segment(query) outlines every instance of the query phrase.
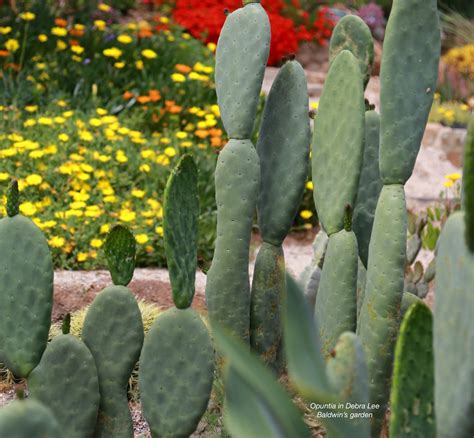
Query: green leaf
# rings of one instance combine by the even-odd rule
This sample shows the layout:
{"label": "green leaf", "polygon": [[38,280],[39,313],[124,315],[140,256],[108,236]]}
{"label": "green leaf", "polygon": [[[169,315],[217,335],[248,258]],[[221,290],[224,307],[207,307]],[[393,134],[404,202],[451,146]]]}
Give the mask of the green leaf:
{"label": "green leaf", "polygon": [[136,242],[132,232],[126,227],[122,225],[117,225],[109,232],[104,246],[104,250],[110,273],[114,284],[117,285],[127,286],[131,280],[133,276],[135,266],[136,246]]}

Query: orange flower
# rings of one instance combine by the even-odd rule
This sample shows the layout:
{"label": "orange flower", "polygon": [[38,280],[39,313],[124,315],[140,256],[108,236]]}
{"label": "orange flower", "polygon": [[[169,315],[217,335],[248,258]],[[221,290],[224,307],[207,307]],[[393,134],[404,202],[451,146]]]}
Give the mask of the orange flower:
{"label": "orange flower", "polygon": [[173,105],[168,108],[168,112],[172,114],[176,114],[181,112],[182,108],[182,107],[177,105]]}
{"label": "orange flower", "polygon": [[85,33],[83,29],[74,29],[74,28],[69,31],[69,32],[71,36],[78,37],[82,37],[84,34]]}
{"label": "orange flower", "polygon": [[7,57],[10,53],[9,51],[5,50],[0,50],[0,57]]}
{"label": "orange flower", "polygon": [[69,40],[69,44],[72,46],[77,46],[81,44],[76,40]]}
{"label": "orange flower", "polygon": [[133,93],[129,91],[125,91],[122,96],[122,97],[124,100],[128,100],[134,97],[134,93]]}
{"label": "orange flower", "polygon": [[157,90],[150,90],[149,93],[149,95],[151,102],[155,102],[160,100],[161,99],[161,95],[159,91]]}
{"label": "orange flower", "polygon": [[182,64],[176,64],[175,67],[176,70],[181,73],[186,74],[191,72],[192,70],[192,68],[186,65]]}
{"label": "orange flower", "polygon": [[137,100],[140,104],[145,104],[149,102],[151,101],[149,100],[151,100],[149,96],[139,96],[138,95]]}
{"label": "orange flower", "polygon": [[138,33],[138,37],[141,38],[148,38],[152,36],[153,35],[152,31],[146,28],[142,28]]}
{"label": "orange flower", "polygon": [[208,131],[210,135],[214,137],[215,136],[222,136],[222,130],[220,129],[214,128],[210,128]]}
{"label": "orange flower", "polygon": [[54,21],[55,25],[61,27],[66,27],[67,25],[67,20],[66,20],[62,18],[56,18]]}
{"label": "orange flower", "polygon": [[222,144],[222,139],[219,137],[211,137],[211,145],[214,147],[220,147]]}
{"label": "orange flower", "polygon": [[209,132],[206,130],[199,129],[195,131],[195,135],[200,138],[207,138],[205,137],[209,136]]}

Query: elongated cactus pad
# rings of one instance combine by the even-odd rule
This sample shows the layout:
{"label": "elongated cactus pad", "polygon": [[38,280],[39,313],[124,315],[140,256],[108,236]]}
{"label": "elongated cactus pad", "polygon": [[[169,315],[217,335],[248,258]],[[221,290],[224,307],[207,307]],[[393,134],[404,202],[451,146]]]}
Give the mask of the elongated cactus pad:
{"label": "elongated cactus pad", "polygon": [[245,139],[251,137],[262,84],[270,46],[270,26],[267,14],[259,3],[250,3],[228,15],[220,34],[216,52],[216,63],[215,72],[217,97],[223,123],[229,138],[238,139]]}
{"label": "elongated cactus pad", "polygon": [[89,308],[84,323],[82,335],[84,342],[90,350],[96,364],[99,378],[100,396],[100,406],[98,420],[95,433],[95,437],[122,437],[127,438],[133,436],[133,427],[127,399],[127,386],[130,375],[139,357],[143,341],[144,333],[140,311],[133,295],[125,286],[111,286],[99,293]]}
{"label": "elongated cactus pad", "polygon": [[197,265],[197,235],[199,208],[199,202],[197,188],[197,168],[191,156],[185,155],[181,159],[169,178],[165,191],[164,214],[164,243],[173,295],[173,301],[178,308],[185,308],[191,305],[195,290],[195,276]]}
{"label": "elongated cactus pad", "polygon": [[357,318],[357,303],[356,299],[358,260],[357,240],[355,234],[351,231],[342,230],[330,236],[316,299],[315,312],[315,317],[319,325],[319,335],[321,339],[323,355],[327,357],[335,346],[338,338],[344,331],[355,331]]}
{"label": "elongated cactus pad", "polygon": [[284,256],[282,247],[263,242],[256,259],[252,286],[251,299],[250,328],[250,340],[253,348],[268,365],[274,366],[276,361],[282,333],[281,310],[281,305],[286,289],[286,276]]}
{"label": "elongated cactus pad", "polygon": [[474,254],[470,252],[465,241],[465,213],[457,212],[449,218],[440,236],[436,260],[436,280],[434,322],[435,391],[435,399],[437,431],[441,438],[455,437],[468,438],[474,436],[474,420],[472,414],[474,410],[474,331],[473,327],[474,301],[473,287],[474,283]]}
{"label": "elongated cactus pad", "polygon": [[388,401],[394,349],[399,323],[400,304],[402,299],[404,283],[404,273],[406,250],[407,216],[404,189],[402,185],[388,185],[383,187],[378,201],[370,244],[366,288],[357,330],[365,351],[369,373],[370,393],[370,402],[380,405],[380,410],[373,410],[372,437],[378,437]]}
{"label": "elongated cactus pad", "polygon": [[406,313],[413,304],[423,302],[419,297],[414,294],[410,292],[404,291],[402,298],[400,310],[400,319],[403,319]]}
{"label": "elongated cactus pad", "polygon": [[59,424],[50,410],[39,402],[35,400],[15,400],[5,407],[0,409],[0,437],[5,438],[29,438],[36,437],[59,438],[64,436]]}
{"label": "elongated cactus pad", "polygon": [[469,126],[464,148],[464,160],[463,183],[463,207],[465,212],[466,230],[466,241],[470,251],[474,253],[474,116],[471,116],[471,120]]}
{"label": "elongated cactus pad", "polygon": [[308,174],[308,165],[311,137],[308,110],[308,94],[305,74],[303,69],[297,61],[289,61],[279,70],[266,101],[258,142],[256,148],[260,160],[261,170],[260,188],[257,205],[259,227],[263,240],[277,246],[281,244],[288,233],[296,215],[300,204]]}
{"label": "elongated cactus pad", "polygon": [[[368,373],[363,348],[359,339],[353,332],[344,332],[340,336],[332,353],[327,362],[327,372],[329,380],[331,384],[343,403],[348,402],[366,406],[369,401],[368,380]],[[368,437],[370,434],[370,419],[362,417],[351,420],[354,432],[358,434],[353,436]],[[363,409],[353,409],[348,412],[354,414],[363,414],[370,411]]]}
{"label": "elongated cactus pad", "polygon": [[362,168],[360,177],[356,203],[353,215],[353,228],[357,237],[360,260],[367,268],[369,244],[373,225],[375,211],[379,195],[383,185],[380,176],[379,166],[380,118],[377,112],[368,110],[365,114],[365,133],[364,152]]}
{"label": "elongated cactus pad", "polygon": [[390,425],[390,436],[411,438],[426,437],[436,437],[436,431],[434,413],[434,375],[433,352],[433,319],[430,309],[422,302],[411,305],[402,322],[396,346],[390,404],[391,408]]}
{"label": "elongated cactus pad", "polygon": [[374,45],[371,32],[366,23],[359,17],[355,15],[347,15],[339,20],[333,31],[330,42],[329,49],[329,58],[331,63],[342,50],[349,50],[357,59],[364,83],[364,88],[370,79],[374,58]]}
{"label": "elongated cactus pad", "polygon": [[214,352],[208,330],[194,309],[180,309],[172,308],[160,315],[154,323],[146,337],[140,359],[140,367],[139,382],[143,412],[153,434],[157,436],[172,436],[179,437],[189,436],[196,428],[207,406],[213,382],[214,362]]}
{"label": "elongated cactus pad", "polygon": [[117,225],[108,233],[104,248],[105,254],[112,279],[115,285],[127,286],[131,280],[133,276],[135,266],[136,248],[136,241],[132,232],[126,227],[121,225]]}
{"label": "elongated cactus pad", "polygon": [[207,276],[206,297],[210,318],[233,331],[238,337],[249,340],[250,288],[248,268],[250,239],[259,185],[260,175],[258,156],[250,140],[230,140],[219,155],[215,176],[217,211],[217,236],[213,261]]}
{"label": "elongated cactus pad", "polygon": [[363,156],[364,121],[365,112],[362,81],[356,58],[348,50],[343,50],[332,63],[326,80],[320,101],[319,108],[315,121],[313,141],[312,161],[313,180],[316,187],[314,194],[314,199],[319,218],[328,236],[344,228],[344,213],[347,205],[354,207],[356,198]]}
{"label": "elongated cactus pad", "polygon": [[96,366],[91,353],[82,341],[72,335],[61,335],[54,338],[48,345],[38,366],[33,370],[28,378],[28,387],[30,397],[39,401],[51,409],[59,424],[63,435],[72,438],[93,437],[96,424],[100,400],[99,385]]}
{"label": "elongated cactus pad", "polygon": [[[39,362],[46,346],[51,319],[53,296],[53,267],[50,253],[46,239],[38,227],[29,219],[17,213],[12,217],[6,217],[0,220],[0,246],[2,250],[2,256],[0,260],[0,360],[18,377],[26,377]],[[9,214],[17,211],[14,204],[18,203],[18,194],[10,193],[14,198],[7,198],[10,203]]]}
{"label": "elongated cactus pad", "polygon": [[381,88],[380,100],[381,118],[380,172],[385,184],[404,184],[411,175],[419,149],[436,88],[440,50],[440,27],[436,0],[393,0],[391,12],[385,34],[380,76]]}

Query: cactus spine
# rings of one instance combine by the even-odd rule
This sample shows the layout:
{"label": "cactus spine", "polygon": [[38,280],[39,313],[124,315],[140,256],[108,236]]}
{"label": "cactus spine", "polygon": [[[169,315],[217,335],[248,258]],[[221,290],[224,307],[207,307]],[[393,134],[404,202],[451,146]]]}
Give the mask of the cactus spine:
{"label": "cactus spine", "polygon": [[164,210],[164,237],[174,303],[176,307],[163,312],[153,324],[146,337],[140,359],[140,368],[139,381],[143,411],[154,436],[188,436],[193,433],[207,407],[213,382],[214,362],[214,354],[209,332],[197,312],[190,308],[194,294],[194,282],[197,265],[197,224],[199,212],[197,181],[197,168],[191,156],[184,155],[169,178],[165,191]]}
{"label": "cactus spine", "polygon": [[[82,333],[83,340],[91,352],[96,365],[99,379],[100,397],[100,407],[95,432],[95,437],[120,437],[127,438],[133,436],[133,425],[127,398],[127,384],[132,371],[138,359],[142,345],[144,334],[141,314],[134,296],[126,286],[131,279],[135,262],[135,240],[132,233],[122,225],[117,225],[109,233],[105,246],[112,278],[124,280],[125,284],[108,287],[99,293],[92,303],[87,312]],[[119,266],[123,269],[120,273],[114,270]]]}
{"label": "cactus spine", "polygon": [[257,204],[258,220],[263,242],[256,259],[251,295],[250,331],[252,347],[263,357],[264,361],[275,367],[282,330],[280,313],[281,303],[286,288],[285,279],[285,264],[282,243],[290,228],[299,207],[307,178],[310,140],[310,129],[308,111],[308,94],[304,70],[297,61],[288,61],[281,68],[273,84],[266,103],[257,147],[257,151],[261,166],[261,181]]}
{"label": "cactus spine", "polygon": [[314,127],[313,152],[313,180],[317,188],[313,193],[316,207],[322,226],[329,236],[328,245],[316,299],[315,316],[318,321],[324,356],[327,356],[335,344],[340,334],[346,331],[355,331],[356,323],[356,299],[358,254],[356,237],[351,228],[352,219],[351,210],[355,203],[363,156],[364,118],[365,113],[361,73],[355,57],[348,50],[342,50],[332,63],[327,77]]}
{"label": "cactus spine", "polygon": [[[379,434],[389,395],[388,391],[392,369],[393,352],[398,328],[399,314],[403,291],[406,245],[407,219],[404,190],[404,184],[411,175],[426,124],[436,85],[440,47],[440,30],[436,0],[414,0],[409,2],[402,0],[394,0],[386,32],[383,50],[381,73],[381,120],[380,173],[384,184],[378,201],[369,249],[367,283],[358,329],[368,360],[371,402],[380,404],[381,409],[373,414],[372,434],[375,438]],[[423,32],[423,39],[418,38]]]}
{"label": "cactus spine", "polygon": [[18,184],[15,179],[10,185],[7,195],[7,212],[8,216],[0,220],[0,243],[4,256],[0,258],[0,359],[16,377],[27,377],[32,370],[39,362],[47,343],[51,317],[53,298],[53,265],[47,242],[39,228],[29,219],[19,213],[19,195]]}
{"label": "cactus spine", "polygon": [[219,38],[216,55],[216,85],[217,97],[223,123],[230,140],[219,155],[215,176],[217,212],[217,236],[213,261],[207,276],[206,299],[210,318],[226,326],[244,340],[249,341],[250,289],[248,268],[250,236],[255,211],[260,180],[260,169],[257,153],[250,139],[254,124],[258,101],[269,51],[270,37],[270,28],[267,14],[259,3],[245,1],[243,7],[228,15]]}

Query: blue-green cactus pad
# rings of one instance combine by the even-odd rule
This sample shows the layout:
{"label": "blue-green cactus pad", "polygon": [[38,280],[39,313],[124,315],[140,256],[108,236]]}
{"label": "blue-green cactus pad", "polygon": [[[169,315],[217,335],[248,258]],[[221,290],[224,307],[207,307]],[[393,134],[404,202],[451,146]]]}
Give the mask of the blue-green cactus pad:
{"label": "blue-green cactus pad", "polygon": [[250,300],[250,286],[248,269],[250,240],[257,198],[260,176],[260,167],[257,153],[250,140],[230,140],[219,155],[215,176],[217,212],[217,236],[213,261],[207,276],[206,299],[210,318],[231,330],[235,334],[243,339],[249,339]]}
{"label": "blue-green cactus pad", "polygon": [[383,184],[380,176],[379,165],[380,122],[380,118],[377,112],[373,111],[368,111],[365,115],[365,139],[363,163],[359,183],[357,198],[353,216],[353,229],[357,237],[360,258],[365,267],[367,267],[369,245],[373,224],[375,211],[379,195]]}
{"label": "blue-green cactus pad", "polygon": [[370,399],[372,403],[379,404],[380,410],[373,410],[372,432],[373,436],[378,436],[387,405],[388,400],[395,342],[398,331],[400,306],[404,289],[404,276],[406,253],[407,214],[406,209],[404,189],[402,185],[386,185],[382,189],[377,206],[370,245],[365,295],[361,310],[357,329],[365,352],[369,371]]}
{"label": "blue-green cactus pad", "polygon": [[164,243],[174,303],[179,308],[185,308],[191,305],[195,290],[195,279],[197,264],[197,242],[199,207],[198,189],[197,184],[198,173],[196,165],[191,155],[185,155],[181,159],[169,178],[165,191],[164,202]]}
{"label": "blue-green cactus pad", "polygon": [[474,374],[474,331],[473,326],[474,304],[474,254],[470,252],[465,241],[465,222],[464,213],[458,212],[449,218],[441,234],[437,250],[434,321],[435,392],[435,399],[437,430],[440,438],[457,437],[472,437],[474,433]]}
{"label": "blue-green cactus pad", "polygon": [[266,101],[258,142],[256,147],[261,166],[261,178],[259,195],[257,205],[259,227],[263,240],[277,246],[281,244],[286,236],[293,222],[299,208],[308,174],[308,163],[311,138],[308,110],[308,95],[306,77],[303,69],[297,61],[289,61],[278,72]]}
{"label": "blue-green cactus pad", "polygon": [[412,173],[428,118],[436,88],[440,50],[440,28],[437,5],[437,0],[394,0],[385,34],[380,75],[381,91],[380,96],[381,120],[380,171],[385,184],[404,184]]}
{"label": "blue-green cactus pad", "polygon": [[342,50],[333,62],[325,82],[315,121],[312,148],[312,161],[313,181],[315,186],[314,199],[319,218],[325,231],[330,235],[343,229],[345,208],[348,204],[353,208],[355,204],[363,156],[364,123],[365,111],[362,78],[356,58],[348,50]]}
{"label": "blue-green cactus pad", "polygon": [[342,230],[329,237],[328,245],[316,298],[315,313],[315,318],[318,322],[323,354],[327,357],[330,353],[342,333],[348,331],[355,331],[357,318],[357,287],[358,255],[356,235],[351,231]]}
{"label": "blue-green cactus pad", "polygon": [[127,399],[127,384],[133,369],[139,357],[144,337],[143,325],[140,310],[136,301],[130,290],[122,286],[111,286],[100,292],[89,307],[83,326],[82,337],[84,342],[90,350],[95,361],[98,373],[101,400],[95,436],[105,438],[109,437],[126,438],[133,436],[133,425]]}
{"label": "blue-green cactus pad", "polygon": [[270,46],[270,26],[267,14],[261,5],[257,3],[251,3],[239,9],[228,16],[219,36],[216,53],[216,63],[215,72],[217,97],[223,123],[229,138],[240,139],[250,138],[252,133],[262,84]]}
{"label": "blue-green cactus pad", "polygon": [[29,219],[21,215],[17,215],[13,217],[6,217],[0,220],[0,246],[2,250],[2,256],[0,260],[0,360],[18,377],[26,377],[39,362],[47,343],[50,325],[53,300],[53,268],[51,256],[46,239],[38,227]]}
{"label": "blue-green cactus pad", "polygon": [[64,437],[59,424],[50,410],[39,402],[35,400],[15,400],[5,407],[0,409],[0,438],[59,438]]}
{"label": "blue-green cactus pad", "polygon": [[197,312],[190,308],[186,309],[171,308],[157,318],[146,337],[140,359],[140,371],[139,378],[141,401],[144,415],[154,436],[186,437],[193,433],[207,407],[212,387],[214,368],[214,351],[208,330]]}
{"label": "blue-green cactus pad", "polygon": [[29,397],[39,401],[52,410],[59,423],[63,434],[69,438],[80,438],[93,436],[97,420],[100,398],[98,377],[95,362],[89,350],[81,340],[71,335],[61,335],[54,338],[48,345],[38,366],[33,370],[28,378]]}

